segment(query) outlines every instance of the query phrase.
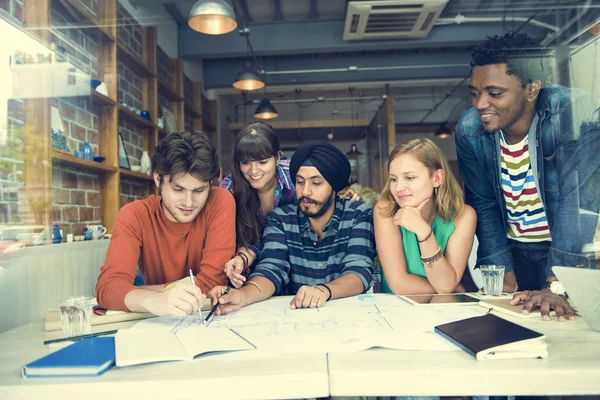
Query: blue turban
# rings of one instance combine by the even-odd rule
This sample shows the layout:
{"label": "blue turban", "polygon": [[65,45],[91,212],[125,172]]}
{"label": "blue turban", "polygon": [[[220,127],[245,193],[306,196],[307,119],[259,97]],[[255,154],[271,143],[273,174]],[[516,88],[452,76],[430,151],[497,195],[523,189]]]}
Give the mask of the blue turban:
{"label": "blue turban", "polygon": [[293,181],[295,181],[296,176],[300,167],[304,165],[311,165],[315,167],[324,178],[332,187],[335,192],[339,192],[347,186],[351,172],[351,166],[345,154],[336,147],[326,142],[315,141],[315,142],[306,143],[299,146],[296,150],[290,162],[290,174]]}

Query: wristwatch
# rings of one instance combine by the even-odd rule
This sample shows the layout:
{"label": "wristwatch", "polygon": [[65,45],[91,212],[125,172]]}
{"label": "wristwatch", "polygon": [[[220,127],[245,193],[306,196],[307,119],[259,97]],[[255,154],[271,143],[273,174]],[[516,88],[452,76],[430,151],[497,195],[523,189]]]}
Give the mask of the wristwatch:
{"label": "wristwatch", "polygon": [[555,281],[546,281],[543,287],[544,289],[548,289],[553,293],[558,295],[562,295],[568,298],[567,292],[561,282],[557,280],[553,280]]}

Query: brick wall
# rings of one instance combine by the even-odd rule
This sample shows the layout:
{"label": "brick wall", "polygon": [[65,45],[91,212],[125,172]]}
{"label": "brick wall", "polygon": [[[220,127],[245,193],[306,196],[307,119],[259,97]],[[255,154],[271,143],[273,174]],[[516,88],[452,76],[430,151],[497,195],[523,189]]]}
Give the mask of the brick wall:
{"label": "brick wall", "polygon": [[157,48],[157,70],[158,79],[167,84],[172,85],[173,75],[173,62],[165,51],[159,46]]}
{"label": "brick wall", "polygon": [[0,0],[0,15],[4,16],[13,21],[23,23],[24,21],[23,4],[23,0]]}
{"label": "brick wall", "polygon": [[100,224],[102,219],[101,210],[101,188],[98,174],[93,172],[84,172],[78,171],[75,167],[64,165],[60,162],[53,162],[52,184],[53,190],[52,222],[60,225],[64,235],[71,233],[75,235],[80,235],[87,224]]}
{"label": "brick wall", "polygon": [[[142,27],[118,1],[117,15],[118,19],[118,39],[135,54],[142,58],[142,48],[143,42]],[[122,101],[139,109],[145,109],[142,102],[143,80],[139,77],[123,63],[119,62],[117,67],[119,76],[118,89],[118,101]],[[144,138],[147,132],[124,120],[119,120],[119,131],[122,136],[129,159],[130,165],[139,165],[143,150]],[[145,189],[148,185],[144,182],[128,179],[121,176],[120,202],[122,206],[131,201],[145,197]]]}
{"label": "brick wall", "polygon": [[138,76],[122,62],[118,62],[118,74],[119,78],[118,87],[118,102],[124,101],[128,105],[132,105],[139,109],[143,109],[144,105],[142,103],[142,96],[143,80]]}
{"label": "brick wall", "polygon": [[143,38],[141,25],[135,19],[118,1],[117,11],[118,25],[118,39],[134,53],[140,57],[142,57]]}
{"label": "brick wall", "polygon": [[138,199],[147,197],[146,192],[148,185],[147,183],[136,180],[130,180],[121,176],[120,208],[121,207],[130,202],[134,201]]}
{"label": "brick wall", "polygon": [[71,19],[68,11],[57,1],[52,1],[52,7],[51,20],[53,28],[51,37],[51,41],[64,48],[67,59],[84,72],[90,74],[92,79],[96,79],[98,75],[99,40],[96,34],[91,34],[86,30],[78,29],[74,28],[75,23]]}

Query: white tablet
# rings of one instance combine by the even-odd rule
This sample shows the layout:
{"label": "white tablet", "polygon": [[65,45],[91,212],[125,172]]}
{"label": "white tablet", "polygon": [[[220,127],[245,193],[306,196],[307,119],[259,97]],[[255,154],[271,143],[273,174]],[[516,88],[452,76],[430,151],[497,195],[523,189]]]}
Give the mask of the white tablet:
{"label": "white tablet", "polygon": [[412,304],[417,306],[430,305],[434,306],[447,305],[476,305],[479,303],[479,299],[463,293],[457,293],[453,294],[445,294],[423,295],[399,295],[398,297]]}

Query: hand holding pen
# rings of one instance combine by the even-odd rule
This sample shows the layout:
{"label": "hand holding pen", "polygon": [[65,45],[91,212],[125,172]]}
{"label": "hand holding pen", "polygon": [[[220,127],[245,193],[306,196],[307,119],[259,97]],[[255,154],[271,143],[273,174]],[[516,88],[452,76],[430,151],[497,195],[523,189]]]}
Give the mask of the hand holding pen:
{"label": "hand holding pen", "polygon": [[[202,314],[202,309],[201,311],[202,305],[202,303],[200,303],[197,311],[198,315],[198,317],[200,320],[201,324],[204,324],[204,320]],[[191,284],[195,286],[196,286],[196,282],[195,277],[191,269],[189,270],[190,276]]]}
{"label": "hand holding pen", "polygon": [[146,310],[158,316],[177,316],[182,317],[186,315],[191,315],[196,314],[203,304],[206,297],[195,283],[191,284],[189,276],[185,278],[174,282],[166,286],[159,292],[155,292],[146,299]]}
{"label": "hand holding pen", "polygon": [[208,321],[210,316],[214,313],[216,315],[224,315],[240,309],[244,303],[244,296],[240,290],[235,289],[230,286],[216,286],[210,290],[207,296],[212,300],[213,307],[206,321]]}

